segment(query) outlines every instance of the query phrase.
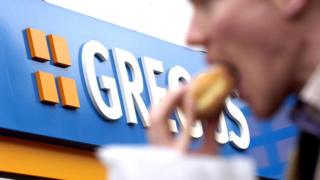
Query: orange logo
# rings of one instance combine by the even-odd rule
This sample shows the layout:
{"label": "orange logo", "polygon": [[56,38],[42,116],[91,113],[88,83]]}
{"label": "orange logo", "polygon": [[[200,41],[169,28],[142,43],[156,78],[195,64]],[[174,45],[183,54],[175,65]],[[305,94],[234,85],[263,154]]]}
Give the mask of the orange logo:
{"label": "orange logo", "polygon": [[[65,39],[56,35],[49,34],[51,35],[46,36],[45,32],[31,28],[27,28],[26,31],[27,39],[31,57],[34,60],[40,62],[46,62],[51,60],[49,50],[50,49],[51,54],[54,65],[60,68],[66,68],[71,66],[71,60],[67,43]],[[70,109],[76,109],[80,107],[80,104],[77,90],[75,80],[66,77],[60,76],[55,79],[54,75],[50,73],[41,71],[35,72],[35,76],[40,102],[47,104],[59,104],[59,97],[58,92],[59,91],[63,107]],[[49,42],[49,47],[48,49],[47,37]],[[58,85],[58,90],[57,90],[56,81]]]}

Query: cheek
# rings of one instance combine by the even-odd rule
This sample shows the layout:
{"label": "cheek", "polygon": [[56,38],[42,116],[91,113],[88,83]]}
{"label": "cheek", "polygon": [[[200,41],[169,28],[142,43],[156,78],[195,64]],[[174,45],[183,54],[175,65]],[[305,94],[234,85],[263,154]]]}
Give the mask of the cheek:
{"label": "cheek", "polygon": [[[213,42],[219,45],[223,51],[226,57],[225,61],[235,67],[240,75],[240,92],[252,107],[253,106],[256,113],[261,116],[266,116],[271,114],[282,102],[285,92],[287,79],[283,74],[286,70],[284,65],[279,66],[279,61],[283,61],[283,54],[286,48],[284,42],[288,41],[288,35],[286,30],[280,21],[275,21],[276,15],[265,9],[258,9],[248,5],[246,10],[241,8],[239,4],[239,7],[226,7],[216,13],[211,25],[213,30],[212,35]],[[266,12],[271,13],[266,17]],[[276,32],[273,27],[277,27]]]}
{"label": "cheek", "polygon": [[229,36],[233,34],[234,33],[230,30],[233,29],[235,25],[234,21],[235,15],[229,8],[225,7],[219,10],[218,10],[211,15],[212,18],[211,18],[210,22],[212,22],[208,28],[212,31],[208,33],[212,34],[211,35],[211,40],[218,41],[220,43],[228,39]]}
{"label": "cheek", "polygon": [[249,0],[229,0],[227,1],[219,1],[213,6],[215,6],[211,11],[210,16],[209,14],[211,24],[209,28],[213,29],[212,30],[211,34],[212,33],[215,38],[223,40],[224,39],[228,39],[229,36],[233,36],[240,33],[237,33],[246,26],[250,25],[251,24],[243,23],[243,20],[247,18],[247,17],[251,17],[252,13],[248,13],[252,8],[252,2],[250,3],[246,2]]}
{"label": "cheek", "polygon": [[270,55],[277,51],[280,47],[279,46],[286,36],[285,32],[281,28],[281,22],[275,19],[279,19],[278,14],[266,7],[259,4],[253,4],[258,1],[250,2],[248,5],[249,0],[244,0],[235,2],[231,0],[225,2],[231,2],[222,4],[216,12],[213,11],[211,29],[212,29],[211,36],[211,40],[226,48],[229,46],[233,46],[233,48],[237,48],[237,53],[241,53],[249,55],[255,56]]}

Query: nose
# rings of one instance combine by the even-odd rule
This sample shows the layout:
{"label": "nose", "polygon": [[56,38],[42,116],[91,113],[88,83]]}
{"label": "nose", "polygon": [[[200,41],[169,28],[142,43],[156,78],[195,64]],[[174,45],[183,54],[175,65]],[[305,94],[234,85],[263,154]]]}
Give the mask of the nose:
{"label": "nose", "polygon": [[205,48],[206,44],[206,41],[205,28],[201,22],[201,20],[194,15],[190,23],[186,38],[186,40],[187,44],[191,45],[204,46]]}

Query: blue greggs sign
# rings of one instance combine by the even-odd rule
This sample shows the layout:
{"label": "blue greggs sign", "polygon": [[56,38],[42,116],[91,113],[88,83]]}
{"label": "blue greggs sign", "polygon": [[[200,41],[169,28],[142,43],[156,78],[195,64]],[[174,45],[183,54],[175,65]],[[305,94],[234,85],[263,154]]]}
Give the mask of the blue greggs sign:
{"label": "blue greggs sign", "polygon": [[[1,111],[0,122],[0,128],[8,132],[15,132],[66,141],[96,146],[114,143],[146,143],[145,128],[149,126],[148,119],[148,110],[151,104],[156,103],[161,99],[168,89],[178,88],[180,81],[190,81],[191,76],[197,74],[205,68],[204,53],[178,46],[123,28],[48,4],[39,0],[30,0],[26,1],[12,0],[1,2],[0,23],[0,81],[1,85],[0,94],[1,99],[0,104]],[[246,104],[237,98],[231,98],[226,101],[225,113],[221,116],[216,140],[223,145],[221,151],[225,156],[238,153],[251,156],[257,160],[259,175],[268,177],[281,178],[288,160],[288,154],[295,141],[296,129],[286,117],[294,100],[290,100],[272,120],[261,123],[256,122],[255,118]],[[170,121],[171,130],[176,133],[183,125],[183,114],[178,110]],[[199,142],[203,133],[201,124],[199,121],[194,127],[192,132],[195,147]]]}

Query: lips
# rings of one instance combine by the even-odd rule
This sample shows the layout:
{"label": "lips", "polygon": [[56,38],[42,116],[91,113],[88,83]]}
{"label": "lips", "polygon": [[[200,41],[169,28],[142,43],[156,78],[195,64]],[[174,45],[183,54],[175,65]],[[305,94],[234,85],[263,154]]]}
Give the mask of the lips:
{"label": "lips", "polygon": [[214,64],[214,61],[209,58],[206,58],[206,63],[210,65]]}
{"label": "lips", "polygon": [[216,64],[223,64],[227,66],[232,74],[234,75],[235,79],[235,89],[231,96],[232,97],[246,97],[242,95],[241,91],[243,91],[243,88],[240,88],[240,75],[237,69],[234,65],[233,65],[228,62],[234,62],[229,59],[229,60],[216,50],[212,50],[215,48],[208,48],[206,59],[206,63],[210,65],[210,66]]}

